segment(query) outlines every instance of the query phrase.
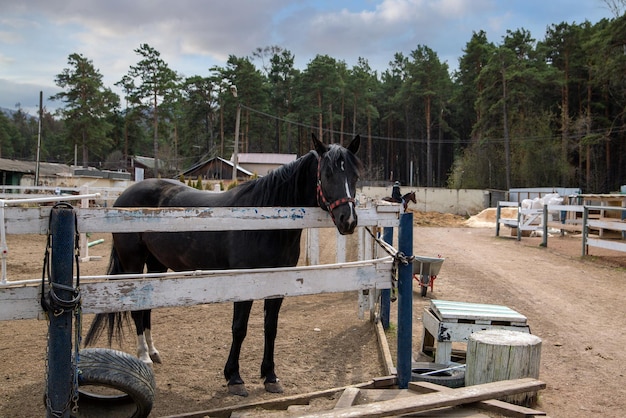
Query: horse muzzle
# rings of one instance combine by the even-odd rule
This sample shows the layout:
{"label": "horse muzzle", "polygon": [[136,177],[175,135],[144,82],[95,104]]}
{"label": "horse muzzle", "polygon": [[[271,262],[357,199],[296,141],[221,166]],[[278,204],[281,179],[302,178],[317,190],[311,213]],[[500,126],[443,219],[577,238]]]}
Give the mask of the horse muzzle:
{"label": "horse muzzle", "polygon": [[340,205],[332,209],[332,217],[335,225],[340,234],[344,235],[348,235],[353,233],[358,223],[358,217],[356,213],[354,202],[350,202],[345,204]]}

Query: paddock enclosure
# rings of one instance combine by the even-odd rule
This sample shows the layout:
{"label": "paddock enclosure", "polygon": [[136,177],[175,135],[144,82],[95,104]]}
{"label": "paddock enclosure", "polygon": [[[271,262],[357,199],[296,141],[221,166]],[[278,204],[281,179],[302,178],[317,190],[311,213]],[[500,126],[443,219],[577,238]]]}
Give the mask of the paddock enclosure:
{"label": "paddock enclosure", "polygon": [[[354,315],[359,311],[363,316],[374,308],[376,291],[391,287],[391,258],[387,256],[374,260],[375,247],[371,236],[361,228],[356,235],[356,250],[358,261],[317,266],[282,269],[278,271],[259,270],[210,272],[199,271],[150,276],[141,278],[134,276],[116,276],[115,281],[108,281],[105,276],[81,276],[82,314],[88,314],[117,310],[162,308],[251,299],[281,295],[290,296],[358,291],[360,298],[355,304]],[[161,210],[93,208],[75,209],[77,231],[83,234],[155,230],[176,231],[186,229],[200,230],[241,229],[314,228],[332,227],[330,217],[320,209],[306,208],[200,208],[186,209],[170,208]],[[39,303],[41,290],[37,279],[17,282],[5,279],[0,294],[0,319],[7,320],[43,317]],[[50,207],[24,208],[4,207],[3,214],[6,234],[46,234],[49,227]],[[374,228],[397,226],[398,207],[385,205],[378,210],[373,206],[359,209],[359,225]],[[345,262],[347,237],[336,234],[336,259]],[[307,251],[308,261],[319,261],[319,251]],[[318,240],[315,233],[306,234],[309,248]],[[271,282],[263,279],[268,275],[272,276]],[[232,281],[227,286],[223,278],[227,278]],[[160,326],[156,324],[156,336]],[[168,292],[171,297],[163,297]]]}
{"label": "paddock enclosure", "polygon": [[[540,249],[541,238],[532,237],[521,240],[494,238],[493,227],[474,228],[444,226],[438,227],[415,227],[413,242],[416,253],[445,256],[446,261],[430,298],[504,304],[526,314],[534,334],[544,339],[540,377],[547,382],[547,389],[541,392],[539,407],[553,417],[590,416],[621,417],[626,404],[620,394],[626,338],[614,330],[625,327],[623,315],[619,315],[624,299],[624,263],[619,267],[599,265],[597,261],[616,257],[580,257],[581,240],[571,237],[552,237],[548,248]],[[355,292],[286,297],[281,319],[278,343],[283,354],[276,359],[287,395],[316,391],[362,382],[385,373],[380,363],[377,345],[369,323],[357,319],[358,305]],[[155,310],[156,336],[166,363],[155,366],[158,388],[154,417],[242,403],[227,395],[221,372],[229,341],[217,335],[229,326],[231,313],[215,303],[179,308],[164,308]],[[0,322],[0,352],[4,365],[0,367],[0,416],[42,416],[45,410],[41,398],[44,386],[46,321],[27,319]],[[7,235],[9,280],[40,279],[45,237],[38,231],[25,235]],[[85,239],[104,242],[89,248],[90,261],[80,264],[81,276],[96,276],[105,272],[110,248],[110,233],[95,232]],[[262,307],[255,303],[249,335],[242,363],[256,365],[261,354],[253,349],[262,342]],[[317,256],[322,263],[335,263],[337,242],[333,230],[315,229],[322,244]],[[415,332],[413,346],[419,347],[421,313],[430,300],[415,298],[413,312]],[[250,401],[271,400],[274,396],[265,394],[260,379],[251,379]],[[348,260],[352,260],[359,251],[357,234],[347,238]],[[121,348],[134,353],[134,337],[130,335]],[[258,371],[253,367],[245,373],[253,377]],[[89,323],[91,314],[85,314],[84,323]],[[41,222],[44,232],[48,224]]]}

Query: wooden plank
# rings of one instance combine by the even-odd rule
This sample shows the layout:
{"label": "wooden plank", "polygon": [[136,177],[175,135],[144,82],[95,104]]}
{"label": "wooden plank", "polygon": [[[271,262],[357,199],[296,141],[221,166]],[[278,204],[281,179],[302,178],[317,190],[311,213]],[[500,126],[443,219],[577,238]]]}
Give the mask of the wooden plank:
{"label": "wooden plank", "polygon": [[499,206],[510,207],[518,207],[520,206],[519,202],[505,201],[498,201],[497,205]]}
{"label": "wooden plank", "polygon": [[493,399],[493,400],[482,401],[477,404],[478,407],[487,411],[496,413],[507,417],[516,418],[531,418],[541,416],[548,416],[545,412],[530,408],[513,404],[498,400]]}
{"label": "wooden plank", "polygon": [[[78,228],[79,232],[101,233],[151,231],[175,232],[186,231],[254,230],[307,228],[330,228],[334,226],[329,214],[320,208],[290,208],[280,207],[258,208],[249,207],[239,208],[197,208],[76,208]],[[6,234],[46,234],[48,228],[50,207],[30,208],[5,207],[4,210]],[[380,212],[373,208],[356,208],[360,226],[372,226],[393,227],[398,226],[398,212]]]}
{"label": "wooden plank", "polygon": [[620,241],[612,241],[604,239],[587,238],[586,242],[587,246],[591,246],[601,248],[617,251],[626,252],[626,242]]}
{"label": "wooden plank", "polygon": [[602,218],[605,220],[597,220],[589,219],[587,223],[589,228],[599,228],[612,230],[617,231],[626,231],[626,222],[622,221],[623,220],[616,219],[612,221],[606,220],[608,218]]}
{"label": "wooden plank", "polygon": [[314,399],[333,396],[337,393],[341,392],[350,387],[357,388],[371,388],[385,384],[386,386],[396,384],[396,380],[395,376],[387,376],[375,379],[368,382],[352,385],[328,389],[320,391],[288,396],[275,399],[271,399],[259,402],[243,403],[237,405],[186,413],[163,417],[161,418],[193,418],[216,417],[229,417],[233,411],[256,408],[271,409],[285,409],[289,406],[294,405],[305,405],[310,403]]}
{"label": "wooden plank", "polygon": [[582,213],[584,209],[583,205],[547,205],[547,208],[549,212],[562,211],[571,212]]}
{"label": "wooden plank", "polygon": [[[171,273],[167,276],[158,278],[124,278],[109,280],[81,281],[82,309],[84,313],[97,313],[147,309],[260,299],[278,297],[340,292],[367,289],[385,289],[391,287],[391,260],[381,262],[372,260],[338,264],[272,269],[248,269],[193,272],[187,277],[180,277],[180,273]],[[41,312],[38,297],[38,285],[15,287],[0,287],[0,320],[37,318]]]}
{"label": "wooden plank", "polygon": [[513,219],[507,218],[500,218],[499,223],[504,224],[510,226],[516,226],[518,225],[518,221]]}
{"label": "wooden plank", "polygon": [[353,405],[356,398],[359,394],[360,390],[359,388],[351,387],[347,387],[343,392],[336,404],[334,409],[340,409],[349,407]]}
{"label": "wooden plank", "polygon": [[379,349],[379,352],[383,358],[383,364],[385,368],[385,372],[389,375],[397,375],[397,370],[393,363],[393,359],[389,348],[388,343],[383,326],[381,321],[376,321],[375,327]]}
{"label": "wooden plank", "polygon": [[551,221],[546,224],[550,228],[569,231],[580,232],[582,231],[582,223],[576,223],[570,222],[562,223],[554,221]]}
{"label": "wooden plank", "polygon": [[40,303],[40,285],[25,286],[6,288],[0,288],[0,320],[6,320],[29,319],[39,318],[43,313]]}
{"label": "wooden plank", "polygon": [[[503,415],[507,417],[516,418],[531,418],[537,416],[546,416],[547,414],[541,411],[517,405],[512,404],[498,400],[493,399],[491,400],[481,401],[471,405],[485,410]],[[420,393],[428,393],[454,390],[448,387],[428,382],[410,382],[408,389]]]}
{"label": "wooden plank", "polygon": [[501,397],[507,395],[539,390],[545,388],[545,383],[531,378],[494,382],[473,386],[454,389],[447,391],[419,395],[409,398],[397,399],[370,404],[353,406],[348,408],[302,416],[301,418],[341,418],[364,417],[381,417],[425,411],[437,408],[461,405]]}

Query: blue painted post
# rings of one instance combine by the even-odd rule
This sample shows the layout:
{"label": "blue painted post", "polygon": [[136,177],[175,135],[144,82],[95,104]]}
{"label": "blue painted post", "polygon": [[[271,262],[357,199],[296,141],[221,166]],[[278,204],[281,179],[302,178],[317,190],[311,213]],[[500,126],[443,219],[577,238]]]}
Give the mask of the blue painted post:
{"label": "blue painted post", "polygon": [[[72,349],[72,317],[73,313],[71,309],[59,309],[55,312],[49,312],[48,366],[47,375],[47,417],[70,417],[73,390]],[[54,207],[51,212],[50,226],[52,237],[52,245],[50,279],[52,283],[63,287],[52,288],[58,298],[64,301],[71,301],[74,297],[73,284],[74,241],[75,233],[74,212],[72,208],[64,207]],[[55,308],[54,301],[51,306]]]}
{"label": "blue painted post", "polygon": [[[391,291],[388,289],[382,289],[381,292],[381,322],[384,330],[389,329],[390,321],[390,297]],[[389,245],[393,245],[393,227],[383,227],[383,234],[382,238],[384,242],[388,243]]]}
{"label": "blue painted post", "polygon": [[[398,328],[397,351],[397,369],[398,387],[401,389],[406,389],[411,379],[412,362],[412,269],[412,263],[405,265],[400,262],[399,267],[398,292]],[[398,237],[398,251],[408,257],[413,256],[413,213],[401,213]]]}

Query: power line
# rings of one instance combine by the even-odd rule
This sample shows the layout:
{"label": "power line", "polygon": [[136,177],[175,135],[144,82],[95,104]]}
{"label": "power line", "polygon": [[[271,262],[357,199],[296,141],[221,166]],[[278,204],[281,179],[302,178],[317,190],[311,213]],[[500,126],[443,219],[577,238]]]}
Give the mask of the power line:
{"label": "power line", "polygon": [[[277,120],[291,125],[313,130],[318,130],[316,126],[294,121],[249,107],[242,104],[241,107],[245,109],[273,120]],[[429,141],[425,138],[403,138],[372,135],[371,138],[380,141],[421,144],[425,144]],[[560,136],[515,136],[511,138],[512,141],[537,142],[543,142],[551,140],[561,140]],[[442,139],[430,139],[431,143],[466,145],[477,141],[469,139],[455,139],[446,138]],[[590,131],[589,134],[607,136],[610,134],[617,134],[626,132],[626,127],[622,127],[617,129],[604,128]],[[504,143],[506,139],[502,137],[494,138],[487,138],[479,139],[480,144],[491,144]],[[323,129],[324,133],[329,133],[337,135],[354,135],[351,132]],[[568,139],[572,140],[584,138],[587,134],[570,134]]]}

